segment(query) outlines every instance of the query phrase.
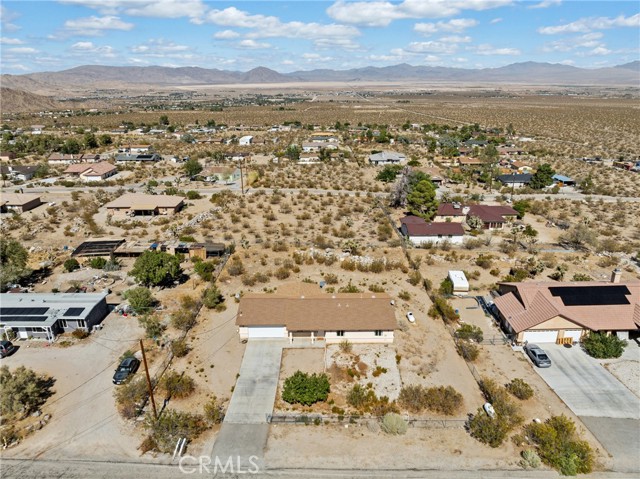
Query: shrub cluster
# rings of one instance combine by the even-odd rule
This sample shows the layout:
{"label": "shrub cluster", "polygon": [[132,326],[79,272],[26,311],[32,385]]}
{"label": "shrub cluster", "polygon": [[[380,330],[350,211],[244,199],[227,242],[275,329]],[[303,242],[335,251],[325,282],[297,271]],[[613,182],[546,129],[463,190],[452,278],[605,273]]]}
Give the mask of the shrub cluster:
{"label": "shrub cluster", "polygon": [[530,399],[534,394],[532,387],[526,382],[522,379],[518,378],[514,378],[511,382],[507,384],[506,389],[512,394],[519,399],[523,400]]}
{"label": "shrub cluster", "polygon": [[195,384],[193,379],[189,376],[185,374],[180,374],[175,371],[170,371],[163,376],[161,382],[161,386],[165,391],[168,397],[183,398],[188,397],[195,389]]}
{"label": "shrub cluster", "polygon": [[354,385],[347,395],[347,403],[354,408],[363,413],[370,413],[376,416],[383,416],[390,412],[399,412],[394,402],[390,402],[388,397],[384,396],[378,398],[372,388],[372,384],[370,383],[366,388],[358,384]]}
{"label": "shrub cluster", "polygon": [[156,420],[151,414],[146,417],[145,426],[149,433],[149,437],[145,442],[144,449],[154,449],[166,453],[171,453],[175,447],[177,440],[184,437],[190,442],[196,438],[207,429],[207,422],[202,415],[168,409],[164,411],[162,415]]}
{"label": "shrub cluster", "polygon": [[282,399],[290,404],[299,403],[308,406],[317,402],[326,400],[330,391],[329,377],[325,374],[315,374],[310,375],[297,370],[294,374],[285,380],[282,395]]}
{"label": "shrub cluster", "polygon": [[53,383],[53,378],[39,376],[32,370],[21,366],[12,371],[6,365],[0,368],[0,415],[6,420],[14,417],[21,418],[37,410],[46,400],[52,394],[51,389]]}
{"label": "shrub cluster", "polygon": [[383,418],[381,428],[385,433],[396,435],[402,435],[406,433],[408,426],[406,421],[399,414],[395,413],[387,413]]}
{"label": "shrub cluster", "polygon": [[472,340],[479,343],[483,341],[483,332],[481,328],[477,326],[465,323],[456,330],[455,335],[458,338],[464,340]]}
{"label": "shrub cluster", "polygon": [[459,411],[463,403],[463,396],[451,386],[443,386],[427,388],[421,385],[410,385],[402,388],[398,400],[401,406],[413,412],[419,413],[425,409],[435,412],[447,415],[454,415]]}
{"label": "shrub cluster", "polygon": [[435,318],[439,317],[443,319],[447,323],[451,323],[456,321],[459,319],[459,315],[455,312],[454,308],[450,305],[444,297],[434,293],[430,295],[433,304],[432,305],[428,312],[429,316]]}
{"label": "shrub cluster", "polygon": [[617,358],[621,356],[627,344],[626,341],[619,339],[615,334],[611,334],[591,332],[582,342],[582,344],[586,352],[592,357],[600,359]]}

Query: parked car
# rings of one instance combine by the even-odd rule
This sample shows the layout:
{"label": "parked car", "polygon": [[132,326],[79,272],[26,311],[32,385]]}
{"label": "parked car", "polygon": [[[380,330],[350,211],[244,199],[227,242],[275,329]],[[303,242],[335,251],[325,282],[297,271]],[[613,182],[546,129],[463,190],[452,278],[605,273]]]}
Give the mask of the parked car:
{"label": "parked car", "polygon": [[408,312],[406,316],[407,316],[408,321],[411,323],[415,323],[415,318],[412,312]]}
{"label": "parked car", "polygon": [[0,340],[0,357],[3,358],[10,355],[11,354],[16,350],[16,348],[11,341],[6,340],[2,340],[1,342]]}
{"label": "parked car", "polygon": [[545,351],[535,344],[527,344],[524,346],[524,350],[529,357],[536,366],[542,368],[551,367],[551,360],[548,356]]}
{"label": "parked car", "polygon": [[123,359],[118,368],[117,368],[113,377],[113,383],[119,385],[126,381],[129,376],[134,374],[137,370],[140,364],[140,362],[137,358],[133,357],[128,357]]}

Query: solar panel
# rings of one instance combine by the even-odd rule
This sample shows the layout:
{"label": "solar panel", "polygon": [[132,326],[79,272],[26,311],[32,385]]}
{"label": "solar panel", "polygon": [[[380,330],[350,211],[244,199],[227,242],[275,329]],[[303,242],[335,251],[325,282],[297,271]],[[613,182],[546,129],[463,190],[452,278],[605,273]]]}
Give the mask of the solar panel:
{"label": "solar panel", "polygon": [[76,317],[81,315],[85,308],[70,308],[62,315],[66,317],[68,316],[71,317]]}
{"label": "solar panel", "polygon": [[23,315],[27,316],[32,315],[39,315],[46,314],[49,309],[48,307],[4,307],[0,309],[0,316],[11,315]]}
{"label": "solar panel", "polygon": [[629,300],[626,296],[631,294],[627,287],[623,285],[617,285],[615,286],[591,286],[579,287],[575,286],[559,287],[550,287],[549,290],[554,297],[560,297],[565,306],[593,306],[616,305],[626,305],[630,304]]}
{"label": "solar panel", "polygon": [[8,322],[43,322],[47,320],[49,316],[2,316],[0,319],[3,323]]}

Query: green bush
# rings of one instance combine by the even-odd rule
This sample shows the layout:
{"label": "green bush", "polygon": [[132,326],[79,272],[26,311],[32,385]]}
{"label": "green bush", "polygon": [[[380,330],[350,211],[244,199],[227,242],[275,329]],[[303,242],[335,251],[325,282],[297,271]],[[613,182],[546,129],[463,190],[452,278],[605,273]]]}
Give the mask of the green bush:
{"label": "green bush", "polygon": [[179,438],[185,438],[190,442],[197,438],[199,435],[207,429],[207,420],[201,415],[177,411],[169,409],[164,411],[162,415],[156,420],[151,413],[148,415],[145,422],[145,427],[149,432],[152,439],[151,443],[155,445],[159,452],[171,453],[175,447],[176,443]]}
{"label": "green bush", "polygon": [[175,357],[183,357],[187,355],[190,349],[185,339],[184,338],[178,339],[171,342],[171,349]]}
{"label": "green bush", "polygon": [[374,391],[372,389],[364,388],[359,384],[355,384],[352,388],[347,395],[346,399],[348,404],[356,409],[363,410],[370,406],[377,401],[377,398]]}
{"label": "green bush", "polygon": [[214,395],[204,406],[204,418],[211,424],[217,424],[221,423],[224,417],[224,411],[222,406]]}
{"label": "green bush", "polygon": [[592,332],[581,342],[586,352],[592,357],[600,359],[617,358],[621,356],[627,344],[627,342],[618,338],[615,334],[608,335],[605,333]]}
{"label": "green bush", "polygon": [[440,294],[447,296],[453,294],[453,283],[449,277],[446,277],[441,283],[439,289]]}
{"label": "green bush", "polygon": [[80,268],[80,265],[78,261],[74,258],[70,258],[65,261],[63,265],[64,269],[68,272],[72,272]]}
{"label": "green bush", "polygon": [[522,459],[520,462],[521,466],[525,469],[535,469],[541,466],[541,460],[539,456],[536,451],[531,449],[526,450],[522,451]]}
{"label": "green bush", "polygon": [[190,190],[186,192],[187,199],[192,200],[200,199],[202,198],[198,191],[192,190]]}
{"label": "green bush", "polygon": [[457,346],[456,344],[456,349],[460,356],[468,362],[472,362],[476,361],[479,355],[479,350],[478,346],[474,344],[467,341],[458,341]]}
{"label": "green bush", "polygon": [[139,314],[148,313],[150,310],[157,302],[152,293],[148,288],[142,286],[138,287],[132,288],[123,293],[123,297],[128,301],[134,313]]}
{"label": "green bush", "polygon": [[282,395],[282,399],[290,404],[299,403],[308,406],[317,402],[326,400],[330,391],[330,385],[329,380],[326,374],[313,374],[311,375],[298,371],[285,380]]}
{"label": "green bush", "polygon": [[406,421],[399,414],[395,413],[387,413],[383,418],[381,428],[383,431],[389,434],[402,435],[406,433],[408,426]]}
{"label": "green bush", "polygon": [[463,396],[450,386],[445,387],[443,386],[427,388],[420,385],[410,385],[402,387],[398,399],[398,403],[411,412],[418,413],[425,409],[447,415],[453,415],[460,410],[463,403]]}
{"label": "green bush", "polygon": [[588,443],[579,439],[573,421],[562,414],[561,416],[553,416],[543,423],[532,423],[525,428],[525,432],[537,447],[538,454],[544,463],[566,475],[586,474],[592,471],[594,463],[594,455]]}
{"label": "green bush", "polygon": [[522,379],[518,378],[514,378],[508,385],[507,383],[506,389],[512,394],[519,399],[523,400],[530,399],[534,394],[532,387]]}
{"label": "green bush", "polygon": [[459,319],[459,315],[455,311],[454,309],[448,302],[444,297],[438,294],[433,294],[430,296],[433,304],[432,305],[428,312],[428,315],[434,318],[440,317],[447,323],[451,323],[456,321]]}
{"label": "green bush", "polygon": [[209,309],[213,309],[218,307],[223,304],[224,298],[218,289],[216,285],[212,285],[204,291],[202,300],[205,307]]}
{"label": "green bush", "polygon": [[408,281],[411,285],[415,286],[419,284],[422,280],[422,276],[420,272],[418,271],[412,271],[409,275]]}
{"label": "green bush", "polygon": [[142,286],[155,286],[165,284],[169,284],[176,280],[181,276],[182,272],[180,265],[180,258],[165,252],[153,251],[147,251],[140,255],[136,260],[132,269],[129,274],[135,278]]}
{"label": "green bush", "polygon": [[194,271],[205,281],[211,281],[213,276],[213,272],[215,271],[216,267],[216,263],[213,261],[198,261],[194,266]]}
{"label": "green bush", "polygon": [[94,257],[96,258],[92,258],[89,262],[90,267],[96,269],[103,269],[106,264],[107,264],[107,260],[105,258],[101,257]]}
{"label": "green bush", "polygon": [[180,374],[174,371],[168,371],[162,378],[160,383],[162,388],[166,391],[168,397],[182,398],[187,397],[195,390],[195,384],[193,379],[189,376],[185,374]]}
{"label": "green bush", "polygon": [[466,323],[456,330],[455,335],[457,337],[464,340],[472,340],[479,343],[483,341],[483,332],[481,328],[477,326]]}
{"label": "green bush", "polygon": [[35,411],[52,395],[51,388],[54,382],[52,378],[38,375],[32,370],[22,366],[17,367],[12,372],[6,365],[0,368],[0,416],[5,420],[16,417],[19,419],[26,416]]}
{"label": "green bush", "polygon": [[118,410],[123,417],[127,419],[133,418],[137,415],[139,407],[141,406],[148,393],[148,389],[146,379],[142,377],[137,377],[117,387],[114,393]]}
{"label": "green bush", "polygon": [[146,314],[139,317],[138,320],[140,324],[145,330],[147,338],[154,339],[158,338],[162,335],[166,328],[166,326],[160,322],[160,319],[155,315],[150,315]]}
{"label": "green bush", "polygon": [[498,414],[493,418],[489,417],[482,408],[478,408],[476,414],[472,417],[468,423],[468,428],[470,432],[471,436],[493,448],[497,448],[503,443],[511,429],[508,419]]}

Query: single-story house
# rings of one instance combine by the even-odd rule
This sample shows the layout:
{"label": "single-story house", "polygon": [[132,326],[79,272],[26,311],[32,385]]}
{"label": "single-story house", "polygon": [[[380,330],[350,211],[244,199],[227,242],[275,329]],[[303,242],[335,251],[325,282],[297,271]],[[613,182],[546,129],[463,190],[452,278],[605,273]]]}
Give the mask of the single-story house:
{"label": "single-story house", "polygon": [[484,165],[484,161],[478,158],[474,158],[462,157],[458,159],[458,164],[463,167],[469,167],[480,166]]}
{"label": "single-story house", "polygon": [[511,207],[499,205],[462,205],[459,203],[441,203],[433,220],[437,222],[456,222],[461,223],[471,216],[476,216],[484,222],[483,229],[501,229],[507,222],[516,218],[519,213]]}
{"label": "single-story house", "polygon": [[464,206],[459,203],[453,202],[455,203],[440,203],[437,210],[436,214],[434,218],[434,222],[455,222],[460,223],[464,222],[469,211],[469,207]]}
{"label": "single-story house", "polygon": [[469,292],[470,288],[469,283],[464,272],[459,270],[448,270],[448,277],[452,283],[453,287],[453,293],[456,295],[465,295]]}
{"label": "single-story house", "polygon": [[316,133],[312,133],[310,136],[311,142],[322,142],[335,143],[339,143],[339,139],[336,135],[329,132],[320,132]]}
{"label": "single-story house", "polygon": [[337,144],[323,141],[314,141],[310,142],[302,142],[302,151],[306,153],[313,152],[318,152],[323,149],[327,149],[334,150],[338,148]]}
{"label": "single-story house", "polygon": [[0,314],[0,329],[3,333],[11,330],[16,333],[19,339],[39,338],[51,341],[59,334],[79,329],[90,331],[108,315],[108,308],[106,303],[107,291],[100,293],[10,293],[0,294],[1,301]]}
{"label": "single-story house", "polygon": [[99,154],[85,153],[87,154],[72,154],[56,153],[52,153],[48,158],[47,162],[51,165],[70,164],[82,162],[99,162],[101,158]]}
{"label": "single-story house", "polygon": [[392,164],[401,164],[406,162],[406,156],[401,153],[390,151],[382,151],[382,152],[371,154],[368,159],[370,164],[375,165],[373,166]]}
{"label": "single-story house", "polygon": [[216,182],[229,184],[234,183],[240,181],[241,177],[241,173],[240,169],[236,167],[215,166],[207,169],[203,174],[208,182]]}
{"label": "single-story house", "polygon": [[0,161],[10,161],[15,159],[16,158],[16,154],[14,152],[8,151],[3,151],[1,152],[0,153]]}
{"label": "single-story house", "polygon": [[462,244],[464,234],[464,230],[461,224],[456,222],[428,223],[422,218],[417,216],[407,216],[401,219],[401,232],[406,237],[416,246],[432,243],[437,244],[444,241],[448,241],[453,244]]}
{"label": "single-story house", "polygon": [[572,179],[569,177],[563,175],[557,174],[556,174],[552,176],[552,178],[557,186],[575,186],[576,182]]}
{"label": "single-story house", "polygon": [[620,270],[613,271],[611,282],[592,281],[586,282],[544,282],[498,283],[498,290],[502,295],[494,299],[495,309],[503,327],[507,333],[512,335],[517,343],[558,343],[566,341],[579,341],[591,331],[614,333],[624,339],[628,339],[630,333],[637,334],[640,328],[640,282],[620,282],[621,276]]}
{"label": "single-story house", "polygon": [[25,212],[33,209],[41,205],[42,203],[40,196],[33,194],[28,194],[6,193],[0,193],[0,212],[7,212],[11,211],[19,213]]}
{"label": "single-story house", "polygon": [[151,195],[135,193],[125,194],[113,201],[106,204],[107,211],[115,216],[125,216],[148,215],[154,216],[159,215],[172,215],[178,212],[184,205],[184,197],[168,195]]}
{"label": "single-story house", "polygon": [[499,175],[496,179],[506,186],[517,188],[523,187],[528,185],[532,179],[533,175],[529,173],[522,174],[509,174]]}
{"label": "single-story house", "polygon": [[392,343],[397,325],[395,311],[391,303],[391,297],[384,293],[325,293],[316,286],[303,283],[299,285],[286,285],[273,294],[249,293],[241,298],[235,324],[239,327],[240,339],[285,339],[292,340],[302,338],[312,341],[324,339],[328,343],[338,343],[345,340],[355,343]]}
{"label": "single-story house", "polygon": [[524,154],[525,152],[521,148],[515,147],[502,147],[497,149],[500,156],[519,156]]}
{"label": "single-story house", "polygon": [[126,145],[119,148],[118,151],[120,153],[126,153],[132,155],[142,154],[149,153],[152,149],[151,145],[147,144],[141,144],[137,145]]}
{"label": "single-story house", "polygon": [[103,162],[87,164],[86,163],[74,164],[70,165],[65,171],[64,173],[71,176],[78,177],[84,182],[101,181],[114,175],[118,172],[117,168],[109,162],[103,161]]}
{"label": "single-story house", "polygon": [[430,176],[431,180],[436,186],[440,186],[444,183],[444,179],[440,174],[439,170],[435,168],[428,168],[426,167],[422,168],[418,167],[418,168],[413,167],[411,171],[418,171],[426,174]]}
{"label": "single-story house", "polygon": [[301,164],[316,164],[321,162],[319,155],[316,153],[311,153],[301,153],[299,157],[298,163]]}
{"label": "single-story house", "polygon": [[253,143],[253,139],[254,137],[250,135],[246,135],[241,137],[238,142],[240,146],[248,146],[252,144]]}
{"label": "single-story house", "polygon": [[116,156],[116,163],[141,162],[154,162],[161,161],[162,157],[156,153],[150,154],[120,154]]}
{"label": "single-story house", "polygon": [[1,165],[0,168],[0,174],[4,177],[11,179],[23,181],[27,181],[33,178],[34,175],[38,168],[37,166],[31,166],[11,165],[7,166]]}

